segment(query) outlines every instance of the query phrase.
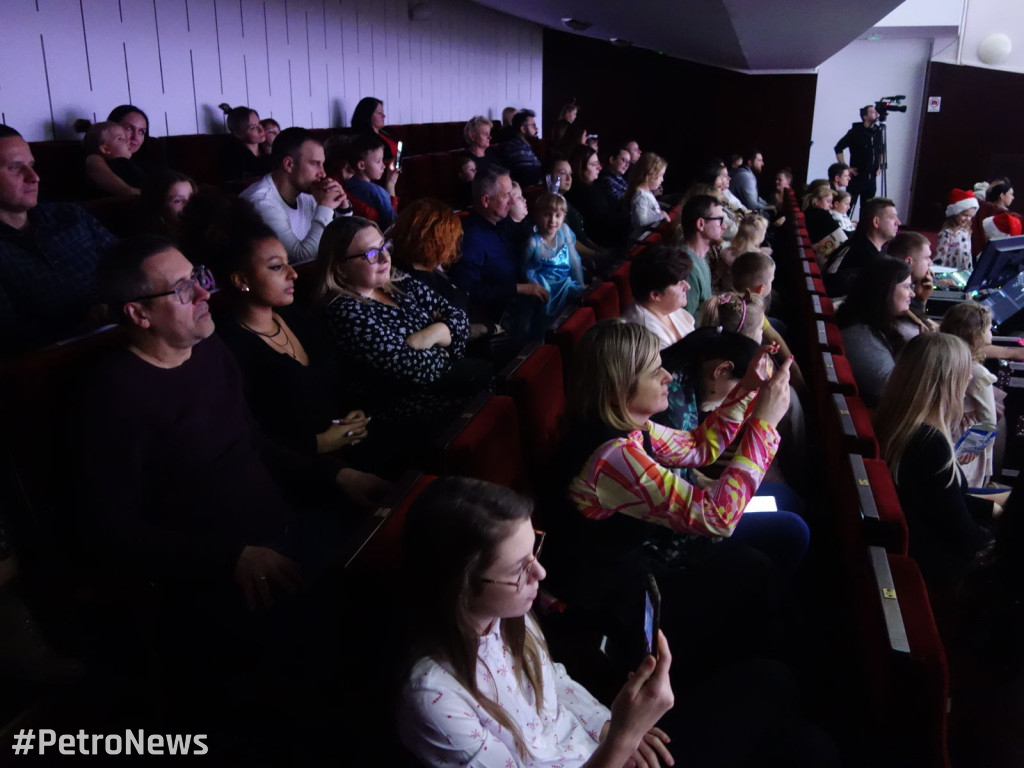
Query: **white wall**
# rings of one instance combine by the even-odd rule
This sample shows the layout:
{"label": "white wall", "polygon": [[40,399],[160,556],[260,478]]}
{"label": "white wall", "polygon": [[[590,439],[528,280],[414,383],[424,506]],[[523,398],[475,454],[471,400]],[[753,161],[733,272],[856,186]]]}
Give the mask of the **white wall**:
{"label": "white wall", "polygon": [[[963,40],[961,59],[957,63],[957,46],[951,46],[934,59],[944,62],[1024,73],[1024,10],[1018,0],[969,0],[962,36]],[[1012,50],[1007,61],[999,66],[986,65],[977,56],[978,44],[989,35],[995,33],[1001,33],[1008,36],[1012,43]]]}
{"label": "white wall", "polygon": [[898,7],[875,25],[877,27],[949,26],[959,27],[965,0],[905,0]]}
{"label": "white wall", "polygon": [[908,211],[927,66],[932,50],[931,39],[906,39],[902,40],[856,40],[822,64],[818,69],[808,180],[825,177],[829,165],[835,162],[834,146],[859,117],[859,108],[884,96],[906,95],[907,113],[890,113],[887,120],[888,144],[888,196],[894,200],[901,216]]}
{"label": "white wall", "polygon": [[507,104],[540,110],[542,99],[542,27],[504,15],[465,0],[429,0],[430,20],[409,21],[407,0],[71,0],[0,0],[0,118],[31,140],[75,137],[69,127],[75,118],[103,119],[115,105],[131,102],[148,112],[153,136],[224,131],[218,103],[246,104],[287,126],[325,127],[347,125],[356,102],[365,95],[382,99],[391,124],[462,120],[479,113],[496,117]]}

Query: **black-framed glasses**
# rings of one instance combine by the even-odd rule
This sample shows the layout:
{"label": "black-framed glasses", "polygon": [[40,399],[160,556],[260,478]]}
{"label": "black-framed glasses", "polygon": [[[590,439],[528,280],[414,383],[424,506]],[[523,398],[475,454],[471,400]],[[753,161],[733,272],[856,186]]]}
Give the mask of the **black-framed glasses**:
{"label": "black-framed glasses", "polygon": [[700,217],[705,221],[718,221],[719,223],[723,223],[725,219],[724,214],[723,216],[713,217]]}
{"label": "black-framed glasses", "polygon": [[535,529],[534,532],[536,537],[531,558],[520,568],[516,581],[499,580],[480,577],[481,582],[515,587],[517,591],[521,588],[523,581],[526,576],[538,562],[540,553],[546,536],[545,531]]}
{"label": "black-framed glasses", "polygon": [[198,286],[209,292],[216,288],[216,283],[212,273],[208,268],[202,265],[196,265],[189,278],[171,290],[163,292],[136,297],[130,300],[132,302],[169,296],[173,294],[182,305],[187,305],[193,303],[195,296],[195,291]]}
{"label": "black-framed glasses", "polygon": [[350,260],[360,258],[364,258],[371,264],[375,264],[379,261],[381,254],[385,252],[389,253],[393,245],[393,241],[385,241],[382,245],[376,248],[372,248],[364,253],[359,253],[348,256],[343,260]]}

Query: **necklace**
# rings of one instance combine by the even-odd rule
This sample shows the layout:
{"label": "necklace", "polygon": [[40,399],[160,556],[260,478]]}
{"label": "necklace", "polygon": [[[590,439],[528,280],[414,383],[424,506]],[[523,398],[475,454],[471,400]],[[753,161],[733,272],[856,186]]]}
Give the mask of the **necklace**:
{"label": "necklace", "polygon": [[[297,361],[298,357],[291,335],[279,321],[275,315],[273,319],[277,329],[274,333],[267,333],[261,332],[252,328],[243,322],[239,321],[243,328],[253,333],[266,339],[275,347],[292,358]],[[279,342],[275,339],[284,331],[284,343]]]}

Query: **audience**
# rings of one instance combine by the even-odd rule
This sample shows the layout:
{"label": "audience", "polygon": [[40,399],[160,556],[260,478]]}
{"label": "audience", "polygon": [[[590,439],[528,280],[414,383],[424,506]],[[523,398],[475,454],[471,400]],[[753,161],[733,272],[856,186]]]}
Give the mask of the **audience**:
{"label": "audience", "polygon": [[548,299],[534,326],[534,336],[539,337],[555,318],[569,305],[577,302],[585,286],[585,281],[581,262],[575,246],[575,236],[565,222],[567,206],[564,198],[556,193],[545,193],[538,198],[534,205],[535,234],[529,240],[523,256],[523,273],[527,280],[544,288],[548,293]]}
{"label": "audience", "polygon": [[772,221],[773,227],[781,227],[785,222],[785,217],[780,214],[786,204],[787,194],[786,190],[791,188],[793,178],[792,171],[788,168],[783,168],[776,175],[773,189],[768,200],[769,204],[777,211],[776,216]]}
{"label": "audience", "polygon": [[232,108],[227,104],[220,104],[220,109],[226,114],[226,124],[228,131],[235,140],[227,143],[224,149],[223,164],[225,180],[230,183],[244,182],[262,176],[272,170],[272,158],[262,152],[261,147],[265,140],[265,133],[260,121],[259,115],[256,111],[245,106]]}
{"label": "audience", "polygon": [[889,465],[909,529],[909,554],[916,560],[928,586],[929,596],[941,630],[949,626],[956,594],[969,570],[994,543],[992,531],[977,520],[991,517],[992,503],[968,496],[968,484],[956,458],[950,428],[961,423],[965,393],[972,377],[972,355],[965,341],[944,333],[929,333],[913,338],[900,354],[873,421],[883,457]]}
{"label": "audience", "polygon": [[[387,230],[393,222],[398,208],[398,200],[395,189],[400,170],[391,165],[386,167],[384,160],[384,143],[370,136],[356,136],[349,145],[349,165],[353,175],[345,181],[343,186],[354,207],[357,201],[362,204],[355,213],[378,224],[382,230]],[[383,187],[377,183],[383,179]]]}
{"label": "audience", "polygon": [[701,327],[713,327],[741,334],[751,339],[760,345],[763,340],[766,321],[765,308],[762,297],[748,292],[728,292],[713,295],[704,304],[700,319]]}
{"label": "audience", "polygon": [[979,203],[972,192],[967,192],[954,188],[949,194],[949,203],[946,208],[946,218],[940,231],[934,260],[936,264],[960,270],[968,270],[973,269],[972,222],[979,209]]}
{"label": "audience", "polygon": [[648,765],[671,764],[667,735],[655,725],[674,703],[669,674],[671,657],[665,635],[658,634],[656,656],[648,654],[608,709],[552,660],[539,625],[530,612],[546,573],[539,560],[544,534],[533,531],[531,502],[507,489],[477,480],[453,477],[436,480],[411,508],[403,532],[402,582],[408,585],[406,598],[411,665],[401,694],[398,719],[402,741],[425,767],[474,763],[482,752],[493,765],[625,765],[640,758]]}
{"label": "audience", "polygon": [[272,152],[272,146],[277,136],[281,131],[281,126],[274,118],[266,118],[260,121],[260,125],[264,130],[264,140],[260,146],[262,154],[269,156]]}
{"label": "audience", "polygon": [[861,216],[856,230],[849,240],[830,254],[823,262],[824,282],[829,296],[838,297],[846,294],[855,280],[859,271],[881,256],[883,247],[897,234],[900,223],[894,201],[886,198],[876,197],[861,202]]}
{"label": "audience", "polygon": [[132,162],[127,133],[121,125],[110,121],[91,124],[86,121],[76,121],[75,125],[76,129],[84,129],[83,150],[86,156],[84,164],[86,176],[97,196],[132,196],[140,194],[140,190],[145,181],[145,174]]}
{"label": "audience", "polygon": [[829,166],[827,173],[828,181],[831,188],[836,191],[845,191],[851,179],[851,169],[849,165],[841,162],[837,162]]}
{"label": "audience", "polygon": [[[512,181],[507,171],[497,166],[493,166],[483,173],[478,173],[473,182],[473,209],[463,221],[463,257],[453,265],[451,272],[452,280],[469,295],[470,305],[469,315],[472,322],[489,325],[504,324],[503,318],[516,296],[522,295],[527,301],[547,303],[549,293],[541,285],[519,279],[519,260],[499,228],[499,223],[509,215],[513,194]],[[521,306],[512,308],[511,314],[516,315]],[[526,303],[526,311],[532,314],[532,307]]]}
{"label": "audience", "polygon": [[418,280],[440,295],[450,304],[464,311],[468,309],[469,297],[447,274],[455,262],[460,258],[463,235],[461,220],[448,206],[432,198],[422,198],[406,206],[398,216],[390,234],[393,244],[391,252],[393,263],[410,277]]}
{"label": "audience", "polygon": [[[911,278],[911,268],[906,262],[893,258],[879,256],[865,265],[837,313],[837,321],[841,329],[844,348],[855,378],[859,395],[866,405],[872,408],[878,405],[884,388],[895,364],[895,357],[904,344],[897,322],[908,310],[914,296]],[[862,205],[869,210],[872,199]]]}
{"label": "audience", "polygon": [[125,131],[127,140],[129,156],[135,159],[142,147],[149,133],[149,123],[148,118],[142,110],[132,105],[120,105],[112,110],[106,120],[119,124]]}
{"label": "audience", "polygon": [[512,122],[514,117],[518,111],[516,107],[509,106],[503,109],[501,115],[501,121],[499,135],[499,142],[504,143],[509,141],[516,136],[517,131],[513,127]]}
{"label": "audience", "polygon": [[[972,356],[971,374],[964,398],[963,417],[960,423],[951,423],[951,439],[958,440],[968,428],[976,424],[986,424],[999,427],[1001,432],[1005,432],[1005,423],[1000,417],[1005,392],[995,386],[997,379],[984,365],[984,348],[992,343],[992,314],[988,308],[973,301],[965,301],[951,307],[943,317],[939,330],[960,338],[967,344]],[[995,473],[995,444],[989,444],[982,453],[967,463],[959,462],[969,488],[982,488],[988,485]]]}
{"label": "audience", "polygon": [[321,237],[326,226],[331,223],[337,213],[352,215],[345,190],[336,180],[327,177],[324,168],[324,147],[305,129],[294,127],[282,131],[275,141],[271,157],[273,170],[256,183],[246,188],[240,196],[251,203],[284,246],[292,264],[300,264],[316,258]]}
{"label": "audience", "polygon": [[176,242],[182,213],[190,199],[197,191],[196,183],[185,174],[174,171],[166,170],[150,177],[141,189],[141,200],[143,219],[142,228],[145,233],[162,235]]}
{"label": "audience", "polygon": [[772,251],[770,247],[762,245],[765,241],[768,225],[768,221],[761,214],[745,214],[739,221],[736,233],[727,247],[721,249],[715,264],[715,268],[712,275],[713,287],[719,291],[728,291],[733,289],[732,274],[732,266],[736,258],[741,254],[753,251],[760,251],[770,256]]}
{"label": "audience", "polygon": [[367,418],[362,411],[343,412],[336,397],[343,387],[324,339],[304,308],[294,303],[296,272],[290,265],[283,245],[247,202],[212,189],[195,196],[183,221],[181,249],[191,261],[209,264],[229,303],[217,321],[218,334],[233,352],[241,370],[248,405],[263,431],[271,438],[300,452],[328,453],[359,444],[367,435]]}
{"label": "audience", "polygon": [[[836,229],[841,233],[842,229],[832,216],[831,212],[835,191],[828,185],[827,180],[820,179],[810,183],[808,193],[804,199],[804,213],[809,237],[817,252],[821,250],[821,256],[829,256],[837,244],[845,241],[845,233],[836,243]],[[823,249],[819,248],[819,244],[832,236],[829,247]]]}
{"label": "audience", "polygon": [[668,214],[661,209],[654,192],[661,187],[667,168],[667,162],[658,155],[649,152],[643,154],[637,164],[631,169],[626,197],[630,208],[630,240],[636,240],[648,229],[662,221],[668,220]]}
{"label": "audience", "polygon": [[[1019,220],[1020,216],[1014,213],[1010,213],[1009,208],[1014,199],[1014,193],[1012,185],[1009,179],[1005,177],[1000,177],[991,180],[983,192],[983,199],[979,199],[979,209],[973,221],[972,241],[976,256],[980,253],[988,239],[987,234],[983,226],[985,220],[1004,213]],[[976,191],[976,195],[982,194]]]}
{"label": "audience", "polygon": [[766,212],[770,207],[767,202],[759,196],[757,185],[757,179],[764,167],[764,161],[761,151],[752,148],[745,153],[743,164],[736,168],[731,175],[732,186],[737,197],[747,210],[758,212]]}
{"label": "audience", "polygon": [[837,224],[847,235],[851,234],[855,231],[856,226],[849,216],[852,202],[852,195],[844,189],[842,190],[836,190],[833,199],[832,208],[830,213]]}
{"label": "audience", "polygon": [[920,233],[905,231],[897,234],[887,245],[887,255],[904,261],[910,266],[912,283],[914,294],[908,314],[901,318],[899,327],[901,334],[906,340],[922,331],[932,331],[938,327],[926,314],[926,305],[934,287],[934,278],[931,271],[932,261],[931,245],[927,237]]}
{"label": "audience", "polygon": [[609,200],[603,193],[597,183],[601,169],[597,151],[587,145],[576,145],[567,158],[572,171],[572,177],[564,193],[566,198],[580,215],[584,227],[583,238],[584,244],[593,251],[602,245],[616,245],[623,241],[627,230],[624,214],[620,214],[621,206]]}
{"label": "audience", "polygon": [[493,123],[487,118],[479,115],[470,119],[466,124],[463,130],[463,134],[466,144],[465,155],[472,158],[477,172],[481,172],[491,165],[500,164],[495,151],[490,148]]}
{"label": "audience", "polygon": [[621,204],[626,195],[628,188],[628,182],[626,175],[631,165],[630,154],[626,147],[622,146],[607,157],[607,164],[601,171],[595,186],[605,195],[610,209]]}
{"label": "audience", "polygon": [[680,247],[663,244],[656,244],[645,249],[630,261],[630,285],[635,303],[626,308],[622,315],[624,319],[645,327],[658,337],[661,349],[672,345],[695,329],[695,319],[686,309],[687,297],[690,286],[687,281],[692,269],[692,263],[689,257]]}
{"label": "audience", "polygon": [[38,203],[39,177],[33,169],[34,160],[30,147],[15,129],[0,124],[0,327],[5,337],[4,354],[10,354],[28,347],[66,338],[87,328],[87,312],[95,302],[95,267],[101,250],[115,239],[79,206],[63,203]]}
{"label": "audience", "polygon": [[353,112],[351,126],[356,133],[364,136],[377,139],[383,143],[383,159],[391,168],[397,156],[397,141],[385,130],[386,120],[382,101],[373,97],[364,97],[357,104]]}
{"label": "audience", "polygon": [[541,161],[534,152],[530,142],[537,137],[538,131],[535,118],[535,113],[531,110],[521,110],[514,115],[511,124],[512,136],[506,140],[504,148],[504,161],[513,179],[525,188],[540,183],[542,174]]}
{"label": "audience", "polygon": [[989,242],[1010,237],[1019,237],[1022,233],[1022,219],[1011,213],[1002,213],[986,218],[983,223],[983,230],[985,237],[985,241]]}
{"label": "audience", "polygon": [[696,195],[684,203],[679,217],[677,238],[690,258],[693,266],[688,281],[691,287],[687,294],[686,306],[691,314],[698,315],[704,302],[712,295],[711,270],[707,258],[712,245],[721,242],[724,218],[721,204],[713,197],[706,195]]}
{"label": "audience", "polygon": [[463,357],[470,326],[465,312],[454,306],[423,283],[392,270],[389,245],[374,222],[354,217],[336,220],[324,231],[319,254],[320,277],[317,292],[331,342],[352,385],[353,401],[361,404],[373,418],[375,438],[388,442],[405,461],[428,443],[466,400],[488,384],[490,379]]}

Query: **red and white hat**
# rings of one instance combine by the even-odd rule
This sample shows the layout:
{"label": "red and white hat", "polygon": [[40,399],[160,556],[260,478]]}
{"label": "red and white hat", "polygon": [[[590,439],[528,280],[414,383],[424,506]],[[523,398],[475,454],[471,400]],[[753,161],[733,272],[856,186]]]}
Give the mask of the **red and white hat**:
{"label": "red and white hat", "polygon": [[955,216],[965,211],[973,209],[978,209],[979,203],[973,191],[967,191],[955,188],[950,192],[949,199],[949,203],[946,209],[946,216],[951,217]]}
{"label": "red and white hat", "polygon": [[1020,236],[1024,230],[1021,219],[1008,213],[1002,213],[992,217],[986,218],[983,223],[983,228],[989,240],[996,240],[1011,237]]}

